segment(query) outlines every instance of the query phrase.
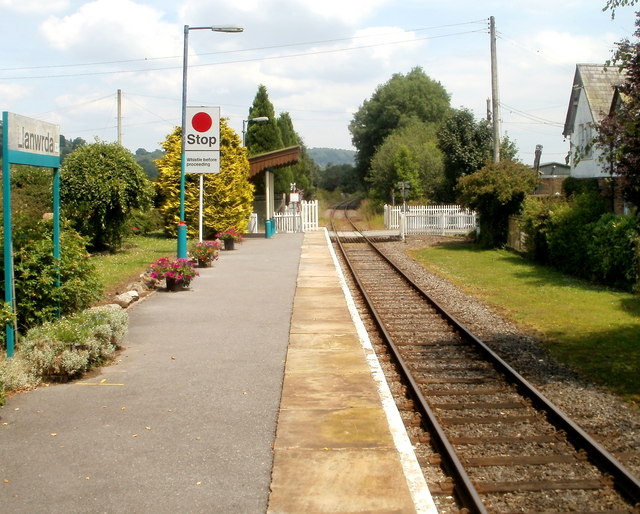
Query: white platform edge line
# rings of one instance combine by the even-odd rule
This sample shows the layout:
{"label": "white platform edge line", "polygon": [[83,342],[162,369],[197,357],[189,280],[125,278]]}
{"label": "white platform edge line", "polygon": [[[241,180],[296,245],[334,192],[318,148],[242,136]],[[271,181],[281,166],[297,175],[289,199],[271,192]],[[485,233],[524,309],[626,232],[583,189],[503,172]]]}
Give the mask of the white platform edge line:
{"label": "white platform edge line", "polygon": [[351,317],[355,325],[361,345],[364,351],[387,418],[394,444],[399,453],[402,467],[417,513],[422,514],[437,514],[437,510],[421,469],[405,427],[387,383],[385,376],[373,348],[364,324],[361,319],[331,242],[328,230],[324,228],[327,244],[338,275],[339,281],[348,306]]}

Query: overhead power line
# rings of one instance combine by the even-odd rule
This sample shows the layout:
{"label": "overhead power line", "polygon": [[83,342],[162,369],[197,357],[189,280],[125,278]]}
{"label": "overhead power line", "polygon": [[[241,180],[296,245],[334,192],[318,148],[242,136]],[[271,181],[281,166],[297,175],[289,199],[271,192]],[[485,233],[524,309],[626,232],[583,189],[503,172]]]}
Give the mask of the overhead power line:
{"label": "overhead power line", "polygon": [[[142,62],[177,59],[183,57],[181,55],[167,56],[149,57],[130,59],[69,64],[51,64],[35,66],[0,68],[0,72],[63,68],[78,67],[96,66]],[[393,33],[389,32],[384,33],[370,34],[340,38],[292,43],[259,47],[202,53],[198,55],[204,56],[207,55],[219,55],[286,48],[349,41],[367,38],[384,36]],[[483,23],[485,20],[476,20],[467,22],[403,30],[403,33],[420,32],[473,24]]]}
{"label": "overhead power line", "polygon": [[563,123],[547,119],[524,112],[501,102],[501,106],[513,113],[530,120],[538,124],[542,124],[549,125],[557,127],[564,127]]}
{"label": "overhead power line", "polygon": [[[451,37],[475,33],[485,33],[484,29],[474,30],[403,40],[348,47],[320,50],[283,55],[241,59],[211,63],[197,64],[190,65],[191,68],[198,67],[213,66],[284,59],[314,55],[347,52],[362,49],[413,43],[421,41]],[[113,70],[105,71],[83,72],[73,73],[38,75],[1,77],[4,80],[45,79],[119,74],[126,73],[137,73],[163,71],[179,69],[180,65],[162,67]],[[142,60],[131,60],[129,61],[114,61],[107,63],[98,63],[88,64],[85,66],[104,64],[123,64],[131,62],[138,62]],[[216,52],[202,55],[213,55],[223,53],[238,53],[250,50],[235,50],[226,52]],[[288,46],[297,46],[298,44],[259,48],[254,50],[281,48]],[[24,69],[42,69],[53,68],[54,66],[43,67],[23,68]],[[377,34],[363,37],[381,37]],[[0,71],[10,71],[13,69],[0,69]],[[152,59],[144,59],[141,61],[149,61]],[[66,65],[70,66],[82,66],[80,65]],[[357,38],[346,38],[346,40]]]}

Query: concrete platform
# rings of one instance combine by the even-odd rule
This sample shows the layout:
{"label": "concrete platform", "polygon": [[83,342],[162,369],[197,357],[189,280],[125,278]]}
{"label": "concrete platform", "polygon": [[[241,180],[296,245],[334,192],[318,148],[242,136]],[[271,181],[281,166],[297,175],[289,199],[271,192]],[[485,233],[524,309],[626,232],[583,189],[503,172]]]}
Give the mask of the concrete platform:
{"label": "concrete platform", "polygon": [[349,303],[348,291],[337,267],[325,231],[305,234],[300,261],[274,451],[274,460],[268,513],[330,512],[436,512],[398,413],[387,389],[377,361],[362,329],[358,330],[355,307]]}
{"label": "concrete platform", "polygon": [[326,231],[303,234],[278,234],[271,239],[249,238],[234,251],[224,252],[213,268],[202,269],[188,291],[173,293],[159,291],[131,309],[129,333],[116,362],[74,382],[46,387],[11,396],[0,410],[0,513],[187,513],[436,512],[383,376],[336,264]]}
{"label": "concrete platform", "polygon": [[200,274],[188,290],[175,293],[158,291],[130,309],[129,333],[116,362],[74,382],[43,387],[10,397],[0,412],[0,512],[15,514],[88,514],[265,513],[268,503],[274,440],[303,234],[286,234],[270,239],[248,238],[233,251],[224,251],[213,267],[199,270]]}

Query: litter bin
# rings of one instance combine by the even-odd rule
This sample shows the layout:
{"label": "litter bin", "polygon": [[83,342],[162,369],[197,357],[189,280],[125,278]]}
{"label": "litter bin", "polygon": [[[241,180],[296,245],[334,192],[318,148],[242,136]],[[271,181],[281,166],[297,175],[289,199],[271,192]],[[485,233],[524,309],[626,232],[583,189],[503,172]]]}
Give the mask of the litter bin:
{"label": "litter bin", "polygon": [[272,236],[272,221],[271,219],[267,219],[265,222],[265,237],[267,238],[271,238]]}

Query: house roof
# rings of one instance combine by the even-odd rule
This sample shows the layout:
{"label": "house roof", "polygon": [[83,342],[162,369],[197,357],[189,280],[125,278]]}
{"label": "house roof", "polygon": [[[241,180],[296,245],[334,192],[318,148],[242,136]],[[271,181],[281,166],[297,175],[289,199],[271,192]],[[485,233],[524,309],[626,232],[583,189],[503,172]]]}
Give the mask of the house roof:
{"label": "house roof", "polygon": [[602,64],[578,64],[576,68],[571,95],[563,132],[565,137],[573,133],[576,113],[581,91],[584,91],[594,122],[598,123],[610,112],[615,86],[619,85],[625,80],[617,67],[606,67]]}
{"label": "house roof", "polygon": [[569,165],[557,162],[547,162],[539,165],[539,173],[545,176],[568,175],[570,174],[570,169],[571,169]]}
{"label": "house roof", "polygon": [[268,169],[275,169],[292,165],[298,162],[300,157],[300,146],[293,146],[273,151],[264,153],[249,157],[250,169],[249,176],[252,178]]}

